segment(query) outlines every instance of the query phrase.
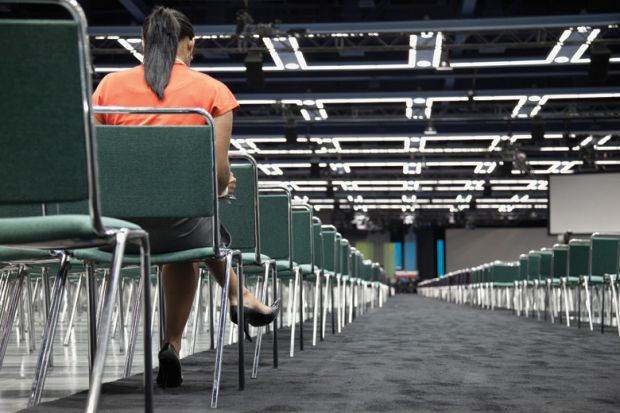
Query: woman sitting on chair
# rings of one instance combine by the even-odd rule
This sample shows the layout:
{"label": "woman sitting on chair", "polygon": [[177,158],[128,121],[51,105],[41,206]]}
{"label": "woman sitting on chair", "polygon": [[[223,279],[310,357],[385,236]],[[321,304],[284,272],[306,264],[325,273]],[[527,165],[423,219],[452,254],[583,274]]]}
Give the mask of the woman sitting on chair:
{"label": "woman sitting on chair", "polygon": [[[143,27],[144,64],[128,70],[107,75],[99,84],[93,96],[93,105],[135,107],[168,107],[203,108],[214,116],[216,159],[219,195],[234,193],[236,181],[230,170],[228,155],[232,129],[233,111],[239,107],[235,97],[225,85],[209,76],[189,68],[195,44],[193,28],[187,16],[176,10],[159,6],[145,19]],[[178,355],[181,349],[182,335],[191,310],[198,282],[199,262],[183,262],[163,265],[162,278],[166,312],[164,345],[159,353],[159,371],[156,383],[162,387],[177,387],[182,383],[181,367]],[[133,220],[149,233],[151,241],[151,251],[155,254],[210,246],[214,230],[211,218],[195,218],[191,219],[151,219]],[[97,118],[98,123],[110,125],[205,125],[205,120],[201,115],[121,114],[99,114]],[[278,303],[269,308],[244,288],[244,313],[246,322],[256,326],[268,324],[274,320],[279,309]],[[209,260],[206,265],[219,284],[223,284],[225,273],[224,261]],[[236,312],[238,284],[236,274],[232,270],[230,280],[231,318],[236,321]],[[230,244],[230,235],[221,227],[221,238],[225,244]]]}

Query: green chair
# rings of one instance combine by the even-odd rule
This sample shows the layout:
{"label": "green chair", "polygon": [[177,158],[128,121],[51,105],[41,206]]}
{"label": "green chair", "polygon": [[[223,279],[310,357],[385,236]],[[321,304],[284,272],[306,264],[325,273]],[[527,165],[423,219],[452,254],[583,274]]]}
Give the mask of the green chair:
{"label": "green chair", "polygon": [[347,319],[347,307],[352,307],[351,294],[346,293],[352,291],[352,287],[347,290],[347,285],[350,281],[351,277],[351,247],[349,241],[343,238],[340,242],[340,256],[339,271],[341,279],[340,291],[339,292],[340,296],[339,305],[341,324],[343,328],[348,323],[352,322],[352,313],[351,308],[348,313],[348,322]]}
{"label": "green chair", "polygon": [[[552,249],[553,256],[552,265],[552,278],[550,282],[551,294],[551,320],[553,324],[555,321],[556,313],[559,320],[562,324],[563,313],[562,298],[562,279],[567,277],[568,253],[568,245],[564,244],[555,244]],[[566,317],[568,320],[568,312]]]}
{"label": "green chair", "polygon": [[541,307],[539,297],[540,276],[541,266],[541,256],[540,251],[531,251],[527,254],[528,264],[528,278],[527,282],[528,292],[526,296],[526,317],[531,304],[532,314],[536,313],[537,318],[540,319],[540,313]]}
{"label": "green chair", "polygon": [[321,326],[322,336],[325,337],[326,319],[327,319],[326,314],[328,307],[330,308],[331,320],[332,334],[336,334],[335,307],[335,296],[334,291],[335,287],[332,280],[336,275],[336,265],[339,248],[337,248],[337,231],[335,227],[331,225],[322,225],[322,247],[323,251],[322,255],[323,259],[323,274],[325,278],[325,299],[329,301],[329,306],[324,306],[322,313],[322,322]]}
{"label": "green chair", "polygon": [[[294,204],[292,214],[292,225],[293,235],[292,239],[293,249],[293,260],[296,264],[297,272],[296,283],[299,287],[299,322],[300,326],[299,337],[300,350],[304,351],[304,337],[303,324],[306,317],[306,288],[305,281],[313,281],[315,277],[313,255],[314,257],[314,243],[312,223],[312,207],[306,204]],[[293,320],[295,322],[298,307],[294,305]],[[293,348],[293,341],[291,341],[291,351]]]}
{"label": "green chair", "polygon": [[316,277],[314,295],[313,318],[313,346],[316,346],[317,336],[317,328],[319,331],[318,335],[321,342],[324,340],[323,323],[323,310],[325,307],[324,300],[325,296],[322,285],[325,277],[324,268],[324,259],[323,255],[324,251],[323,241],[322,222],[318,217],[312,216],[312,223],[313,249],[313,263]]}
{"label": "green chair", "polygon": [[[497,306],[509,309],[514,306],[514,295],[515,291],[514,287],[515,281],[517,281],[519,277],[519,267],[517,263],[511,263],[507,262],[495,261],[492,265],[492,282],[493,288],[498,290],[497,298],[494,297],[492,305],[493,308]],[[512,290],[513,295],[512,300],[510,294]],[[505,304],[501,305],[503,300]]]}
{"label": "green chair", "polygon": [[[88,39],[84,15],[76,2],[58,0],[53,2],[69,11],[70,20],[0,20],[3,35],[0,40],[0,51],[12,64],[0,66],[0,85],[6,97],[1,112],[2,128],[0,162],[6,173],[0,181],[0,205],[82,202],[88,205],[88,213],[50,216],[18,216],[0,218],[0,246],[60,251],[60,266],[51,295],[51,305],[45,328],[29,405],[33,406],[39,403],[43,389],[70,262],[70,250],[100,246],[112,246],[115,250],[109,287],[106,292],[104,308],[97,345],[91,342],[91,365],[92,369],[87,411],[95,411],[98,403],[105,359],[112,319],[112,312],[126,243],[140,245],[142,277],[146,279],[150,268],[148,235],[135,224],[102,216],[99,200],[99,175],[91,101],[91,84]],[[152,411],[152,377],[150,343],[150,311],[145,311],[144,319],[145,343],[145,410]],[[145,306],[150,304],[150,286],[145,282],[144,295]],[[40,73],[41,66],[54,73],[54,82]],[[54,43],[54,53],[50,53],[50,38]]]}
{"label": "green chair", "polygon": [[[299,283],[301,276],[301,269],[293,260],[293,248],[292,244],[293,234],[291,195],[288,189],[281,187],[260,187],[259,192],[260,244],[260,252],[274,260],[276,266],[279,283],[289,281],[289,301],[287,308],[289,315],[291,334],[291,342],[290,357],[294,356],[295,329],[296,323],[292,317],[296,317],[298,307],[303,305],[301,298],[302,292]],[[250,268],[247,273],[252,273]],[[299,313],[303,312],[300,307]],[[302,342],[300,339],[300,347]]]}
{"label": "green chair", "polygon": [[[580,287],[581,277],[588,274],[589,270],[590,240],[578,239],[569,240],[568,249],[568,256],[567,275],[562,281],[562,285],[564,293],[564,305],[569,316],[571,312],[576,312],[578,327],[580,327],[582,315],[581,312],[581,291]],[[573,289],[577,289],[577,304],[575,309],[573,293]],[[570,326],[570,317],[567,315],[567,326]]]}
{"label": "green chair", "polygon": [[[225,200],[220,203],[220,220],[231,235],[231,243],[230,248],[241,254],[233,254],[233,260],[241,277],[245,279],[245,273],[248,268],[251,274],[246,282],[255,281],[258,292],[257,296],[259,300],[266,302],[270,275],[272,287],[272,298],[274,302],[278,298],[276,261],[261,253],[260,234],[260,225],[258,187],[258,168],[255,160],[250,155],[239,153],[231,153],[231,170],[237,180],[234,199]],[[262,343],[263,327],[258,328],[251,378],[257,378]],[[278,365],[277,326],[277,319],[273,324],[273,365],[276,369]],[[239,337],[243,329],[238,329]],[[240,354],[240,359],[244,358]]]}
{"label": "green chair", "polygon": [[549,309],[550,293],[552,274],[553,251],[544,247],[540,252],[540,264],[538,288],[539,294],[542,290],[543,295],[538,302],[542,301],[543,313],[543,317],[546,322]]}
{"label": "green chair", "polygon": [[[584,288],[586,295],[585,299],[590,330],[593,330],[594,312],[593,302],[595,295],[600,304],[600,308],[598,320],[601,327],[601,333],[604,333],[605,321],[605,292],[609,283],[613,284],[616,280],[618,264],[618,252],[620,237],[618,234],[606,234],[594,233],[591,238],[591,244],[589,262],[589,270],[588,275],[584,275],[581,282]],[[590,291],[590,286],[592,286],[592,291]]]}
{"label": "green chair", "polygon": [[528,314],[525,307],[527,291],[528,277],[528,254],[521,254],[518,261],[519,263],[519,278],[516,282],[515,285],[517,297],[517,315],[520,316],[522,312],[524,313],[527,318]]}

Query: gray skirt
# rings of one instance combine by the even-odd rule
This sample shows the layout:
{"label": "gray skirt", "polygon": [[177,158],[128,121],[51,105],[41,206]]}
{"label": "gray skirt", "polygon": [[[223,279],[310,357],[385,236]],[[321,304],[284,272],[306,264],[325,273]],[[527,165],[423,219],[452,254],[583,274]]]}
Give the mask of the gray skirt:
{"label": "gray skirt", "polygon": [[[137,218],[130,218],[128,220],[137,224],[149,234],[151,253],[156,254],[174,252],[190,249],[209,247],[213,247],[213,218],[202,218],[183,218],[179,219],[157,218],[147,218],[143,219]],[[230,245],[231,241],[230,233],[220,224],[220,246],[226,247]],[[128,252],[135,253],[133,248],[128,247]]]}

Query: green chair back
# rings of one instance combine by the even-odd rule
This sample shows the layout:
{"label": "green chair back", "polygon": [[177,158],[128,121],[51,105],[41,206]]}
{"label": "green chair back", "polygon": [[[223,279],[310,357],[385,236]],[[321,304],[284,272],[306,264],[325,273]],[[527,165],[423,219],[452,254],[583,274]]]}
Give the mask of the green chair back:
{"label": "green chair back", "polygon": [[340,241],[341,248],[340,246],[340,257],[339,271],[341,275],[350,275],[350,260],[351,248],[348,240],[344,239]]}
{"label": "green chair back", "polygon": [[590,275],[603,276],[607,274],[615,274],[618,267],[618,250],[619,240],[618,236],[610,235],[603,235],[593,234],[591,242]]}
{"label": "green chair back", "polygon": [[[0,204],[13,203],[39,203],[89,200],[89,170],[86,159],[90,146],[87,121],[90,109],[91,80],[86,67],[85,46],[80,41],[80,28],[76,22],[63,20],[22,20],[0,19],[0,52],[6,64],[0,65],[0,86],[3,96],[0,102],[0,162],[3,172],[0,182]],[[45,76],[42,70],[54,77]]]}
{"label": "green chair back", "polygon": [[519,265],[516,263],[511,263],[497,262],[493,264],[493,282],[511,283],[519,279]]}
{"label": "green chair back", "polygon": [[543,249],[540,253],[540,269],[539,276],[541,281],[552,277],[553,252],[551,250]]}
{"label": "green chair back", "polygon": [[519,279],[522,280],[527,280],[528,278],[528,256],[525,254],[521,254],[519,257]]}
{"label": "green chair back", "polygon": [[380,281],[381,270],[379,264],[377,263],[373,263],[372,268],[372,281],[376,282]]}
{"label": "green chair back", "polygon": [[290,194],[283,192],[265,192],[259,194],[259,210],[261,253],[268,255],[270,258],[278,260],[291,260],[290,241],[291,243],[291,222],[290,224],[291,211]]}
{"label": "green chair back", "polygon": [[100,167],[101,207],[104,215],[123,218],[171,218],[210,217],[216,214],[216,203],[214,149],[210,136],[210,126],[174,127],[151,127],[97,126],[97,134],[98,138],[97,151]]}
{"label": "green chair back", "polygon": [[312,220],[312,214],[311,210],[306,209],[300,210],[295,208],[292,213],[293,221],[293,261],[300,265],[305,264],[312,264],[313,260],[313,243]]}
{"label": "green chair back", "polygon": [[326,230],[324,225],[322,233],[323,245],[322,247],[323,251],[324,269],[328,271],[335,272],[335,266],[336,244],[336,233],[335,228],[332,230]]}
{"label": "green chair back", "polygon": [[324,265],[324,260],[323,253],[324,255],[323,240],[323,235],[321,221],[318,217],[312,217],[313,237],[314,252],[313,257],[313,264],[315,268],[323,269]]}
{"label": "green chair back", "polygon": [[245,252],[256,252],[258,248],[257,243],[257,235],[260,231],[255,211],[258,211],[258,189],[257,170],[255,165],[252,161],[234,157],[231,161],[231,170],[237,180],[236,184],[235,199],[230,201],[221,202],[219,211],[220,215],[220,221],[226,228],[231,235],[231,248]]}
{"label": "green chair back", "polygon": [[568,246],[564,244],[557,244],[553,246],[553,259],[552,268],[553,278],[559,278],[566,277],[568,274],[567,270],[568,262]]}
{"label": "green chair back", "polygon": [[577,277],[589,274],[589,264],[590,244],[589,240],[574,239],[569,242],[568,261],[568,275],[572,277]]}
{"label": "green chair back", "polygon": [[539,251],[530,251],[527,256],[528,258],[528,280],[538,280],[540,276],[540,270],[541,256]]}

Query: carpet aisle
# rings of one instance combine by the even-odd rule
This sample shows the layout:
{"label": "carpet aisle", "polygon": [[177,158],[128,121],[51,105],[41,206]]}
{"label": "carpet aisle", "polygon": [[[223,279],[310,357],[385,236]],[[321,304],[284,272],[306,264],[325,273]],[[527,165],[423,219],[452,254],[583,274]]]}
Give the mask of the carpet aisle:
{"label": "carpet aisle", "polygon": [[[341,335],[327,335],[326,340],[315,347],[311,347],[311,330],[306,330],[306,350],[288,358],[288,329],[282,330],[280,337],[280,368],[271,368],[271,336],[265,336],[260,374],[257,380],[250,380],[251,346],[247,351],[247,383],[245,392],[236,391],[236,346],[225,350],[219,412],[305,412],[412,411],[464,412],[479,411],[535,412],[617,412],[620,408],[620,338],[611,331],[604,335],[529,319],[518,318],[507,312],[494,312],[455,305],[411,295],[401,295],[391,299],[382,310],[376,309],[347,326]],[[213,352],[202,352],[184,359],[184,382],[181,388],[155,391],[156,412],[181,412],[208,411],[213,367]],[[142,410],[140,376],[105,384],[99,411],[134,412]],[[27,411],[55,412],[84,411],[86,394],[82,393],[48,403]]]}

